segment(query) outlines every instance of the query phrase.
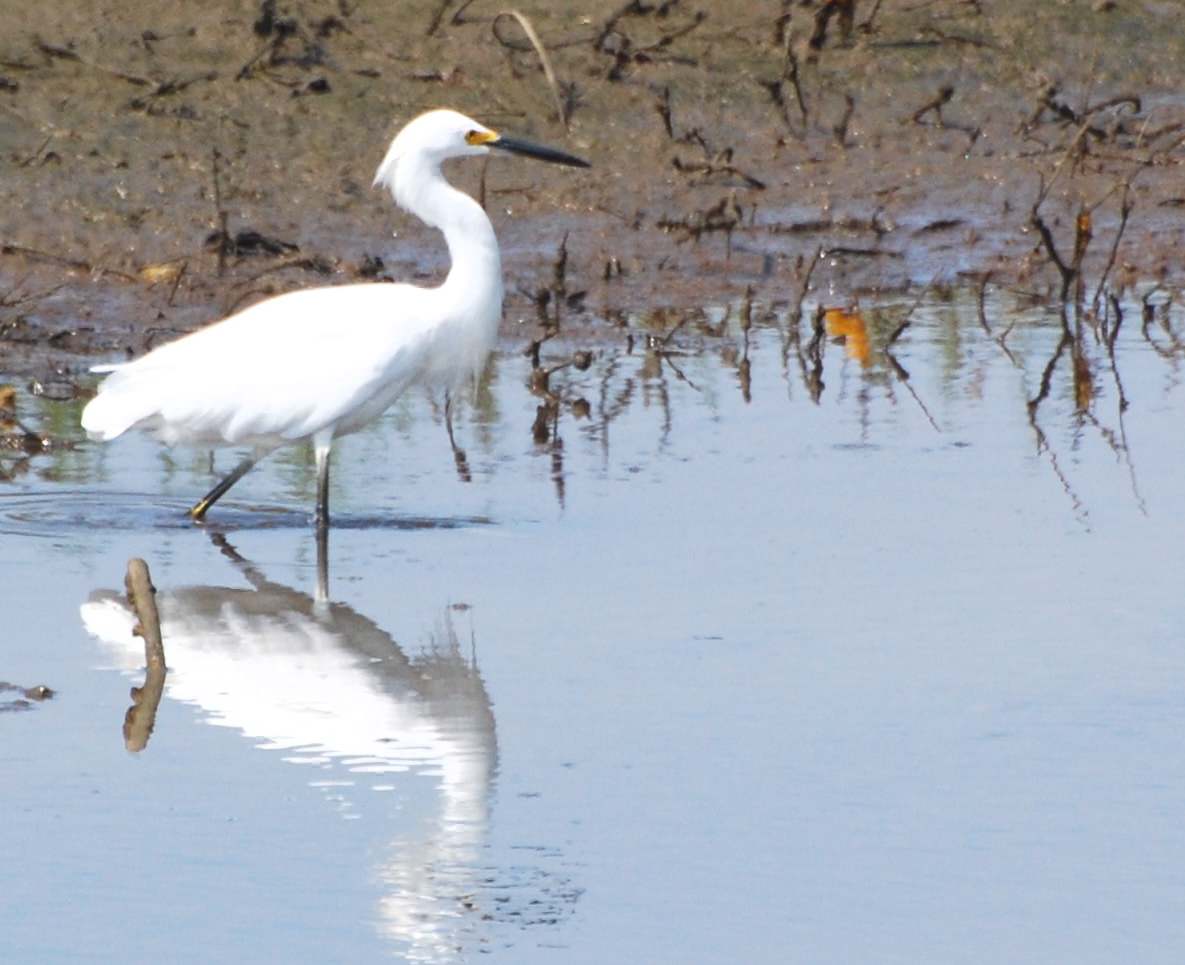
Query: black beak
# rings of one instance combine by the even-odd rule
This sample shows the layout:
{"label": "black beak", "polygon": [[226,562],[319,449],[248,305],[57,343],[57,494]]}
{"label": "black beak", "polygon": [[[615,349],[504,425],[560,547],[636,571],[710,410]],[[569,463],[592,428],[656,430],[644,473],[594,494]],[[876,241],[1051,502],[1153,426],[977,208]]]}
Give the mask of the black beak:
{"label": "black beak", "polygon": [[487,142],[489,147],[504,150],[524,156],[557,164],[575,167],[589,168],[590,164],[586,161],[573,155],[551,148],[513,137],[500,134],[494,139]]}

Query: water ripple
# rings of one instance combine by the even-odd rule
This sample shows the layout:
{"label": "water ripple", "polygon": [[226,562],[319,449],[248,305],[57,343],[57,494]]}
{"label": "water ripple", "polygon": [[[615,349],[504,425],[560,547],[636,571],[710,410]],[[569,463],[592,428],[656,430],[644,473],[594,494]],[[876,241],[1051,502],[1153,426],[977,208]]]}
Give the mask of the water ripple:
{"label": "water ripple", "polygon": [[[303,509],[224,502],[217,507],[217,517],[200,524],[188,519],[189,501],[141,493],[83,490],[56,490],[49,493],[0,494],[0,534],[21,536],[55,537],[83,530],[98,530],[136,532],[208,526],[222,532],[249,530],[303,529],[312,527],[311,513]],[[344,512],[332,514],[333,529],[444,530],[490,525],[492,519],[477,516],[445,517],[357,514]]]}

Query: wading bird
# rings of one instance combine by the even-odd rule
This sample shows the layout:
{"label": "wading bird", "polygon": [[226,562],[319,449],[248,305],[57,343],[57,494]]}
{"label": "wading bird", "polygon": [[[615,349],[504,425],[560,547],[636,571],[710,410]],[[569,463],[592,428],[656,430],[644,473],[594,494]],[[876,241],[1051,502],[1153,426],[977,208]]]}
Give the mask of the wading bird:
{"label": "wading bird", "polygon": [[106,442],[133,428],[150,430],[165,443],[250,447],[252,452],[189,511],[192,519],[201,521],[208,509],[262,458],[280,446],[311,440],[317,464],[316,525],[327,527],[329,459],[333,440],[370,424],[413,385],[430,385],[453,391],[480,372],[493,345],[502,310],[503,288],[499,249],[491,223],[479,203],[446,182],[439,167],[446,159],[487,154],[493,148],[568,166],[589,167],[581,158],[492,131],[455,111],[435,110],[410,121],[395,137],[375,176],[375,184],[388,188],[399,206],[444,233],[452,268],[439,288],[423,288],[405,284],[373,283],[300,290],[271,298],[128,363],[96,367],[94,371],[111,373],[81,415],[88,437]]}

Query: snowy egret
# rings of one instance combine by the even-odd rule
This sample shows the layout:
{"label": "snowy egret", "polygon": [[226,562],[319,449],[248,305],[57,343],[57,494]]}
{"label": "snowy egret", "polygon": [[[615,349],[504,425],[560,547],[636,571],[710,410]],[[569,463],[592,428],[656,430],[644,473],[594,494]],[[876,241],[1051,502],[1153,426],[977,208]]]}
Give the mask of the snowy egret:
{"label": "snowy egret", "polygon": [[279,446],[312,440],[318,475],[316,517],[319,528],[328,524],[329,455],[334,439],[361,429],[385,411],[411,386],[423,383],[453,391],[480,371],[493,345],[502,310],[503,289],[499,248],[490,222],[480,204],[445,181],[439,166],[449,158],[483,155],[494,148],[563,165],[589,167],[581,158],[495,132],[455,111],[435,110],[415,118],[396,134],[373,182],[389,189],[398,205],[444,234],[452,265],[442,285],[428,289],[405,284],[372,283],[301,290],[270,298],[129,363],[96,367],[94,371],[111,372],[82,414],[82,425],[92,439],[108,441],[135,427],[151,431],[166,443],[250,447],[253,451],[189,511],[192,519],[201,521],[208,509],[262,458]]}

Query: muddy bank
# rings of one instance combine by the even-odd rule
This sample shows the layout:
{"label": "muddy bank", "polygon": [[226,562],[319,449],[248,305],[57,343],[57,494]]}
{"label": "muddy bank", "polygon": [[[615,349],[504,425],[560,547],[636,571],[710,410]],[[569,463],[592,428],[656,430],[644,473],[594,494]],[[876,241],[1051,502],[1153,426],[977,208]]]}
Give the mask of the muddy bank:
{"label": "muddy bank", "polygon": [[[446,268],[441,239],[400,214],[369,180],[399,124],[428,107],[450,105],[492,124],[582,153],[596,165],[586,173],[503,160],[454,167],[454,182],[485,199],[507,252],[507,334],[526,337],[550,288],[561,289],[566,321],[594,334],[606,320],[643,307],[734,303],[748,289],[764,300],[797,299],[805,285],[836,305],[927,285],[990,281],[1048,298],[1101,295],[1135,285],[1180,284],[1185,104],[1176,89],[1185,40],[1175,3],[1046,3],[1037,17],[1028,2],[861,2],[849,5],[736,1],[724,9],[698,2],[519,4],[547,52],[553,85],[521,23],[492,4],[253,0],[190,10],[156,0],[102,11],[77,0],[10,10],[0,50],[0,346],[8,374],[72,377],[94,358],[132,354],[262,296],[297,287],[383,277],[432,281]],[[553,269],[565,238],[565,274],[559,286]]]}

